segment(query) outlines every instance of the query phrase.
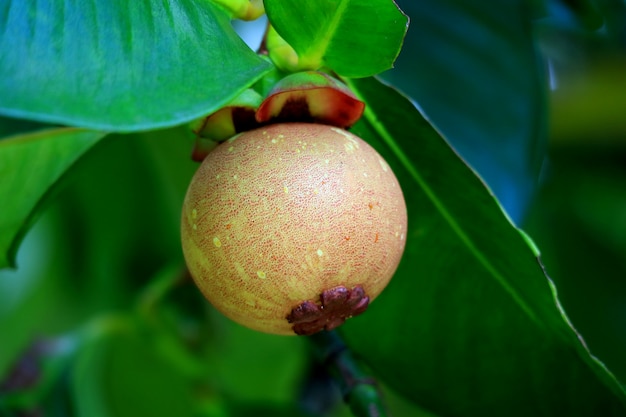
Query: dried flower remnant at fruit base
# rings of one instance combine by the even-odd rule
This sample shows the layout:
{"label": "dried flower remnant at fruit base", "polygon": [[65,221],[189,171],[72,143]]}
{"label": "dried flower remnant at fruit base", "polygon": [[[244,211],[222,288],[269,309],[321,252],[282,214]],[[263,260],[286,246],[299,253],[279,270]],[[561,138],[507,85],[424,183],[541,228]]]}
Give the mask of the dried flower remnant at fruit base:
{"label": "dried flower remnant at fruit base", "polygon": [[360,314],[366,310],[369,304],[369,299],[362,287],[359,285],[352,290],[340,286],[324,291],[320,297],[321,305],[311,301],[306,301],[294,308],[287,318],[288,322],[293,324],[293,329],[296,334],[301,335],[311,335],[322,330],[331,330],[341,325],[347,319]]}

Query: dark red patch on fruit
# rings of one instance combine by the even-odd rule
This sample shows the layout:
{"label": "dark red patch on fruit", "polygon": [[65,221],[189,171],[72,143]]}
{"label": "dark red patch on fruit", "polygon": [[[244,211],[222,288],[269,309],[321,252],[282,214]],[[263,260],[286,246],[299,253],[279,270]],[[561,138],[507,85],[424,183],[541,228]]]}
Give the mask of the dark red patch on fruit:
{"label": "dark red patch on fruit", "polygon": [[318,332],[322,330],[331,330],[339,326],[344,323],[346,319],[363,313],[367,308],[369,304],[369,299],[362,287],[359,285],[350,290],[343,286],[339,286],[324,291],[320,296],[320,304],[308,300],[293,308],[290,314],[286,317],[289,323],[292,323],[294,332],[299,335],[310,335]]}

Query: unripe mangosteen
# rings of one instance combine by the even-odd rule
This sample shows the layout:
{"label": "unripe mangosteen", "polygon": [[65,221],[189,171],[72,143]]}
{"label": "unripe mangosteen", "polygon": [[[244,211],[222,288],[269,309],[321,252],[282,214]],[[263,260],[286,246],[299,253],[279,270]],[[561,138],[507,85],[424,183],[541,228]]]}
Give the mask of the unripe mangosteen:
{"label": "unripe mangosteen", "polygon": [[221,312],[238,323],[263,332],[286,335],[311,334],[323,329],[329,330],[341,324],[345,319],[363,312],[385,287],[396,270],[404,249],[407,229],[406,207],[400,185],[387,163],[370,145],[354,135],[337,127],[307,123],[286,123],[270,125],[240,134],[221,144],[206,156],[190,183],[183,205],[181,234],[183,251],[191,275],[206,298]]}

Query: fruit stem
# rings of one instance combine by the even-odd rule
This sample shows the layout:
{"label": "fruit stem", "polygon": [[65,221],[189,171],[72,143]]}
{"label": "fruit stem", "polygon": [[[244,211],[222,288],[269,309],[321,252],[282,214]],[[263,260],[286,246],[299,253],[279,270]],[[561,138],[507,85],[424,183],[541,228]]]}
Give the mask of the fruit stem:
{"label": "fruit stem", "polygon": [[375,379],[362,370],[360,364],[354,359],[352,354],[339,335],[334,331],[323,331],[308,337],[314,347],[314,353],[317,359],[328,371],[338,384],[344,399],[356,417],[388,417],[389,414],[384,405],[382,395]]}

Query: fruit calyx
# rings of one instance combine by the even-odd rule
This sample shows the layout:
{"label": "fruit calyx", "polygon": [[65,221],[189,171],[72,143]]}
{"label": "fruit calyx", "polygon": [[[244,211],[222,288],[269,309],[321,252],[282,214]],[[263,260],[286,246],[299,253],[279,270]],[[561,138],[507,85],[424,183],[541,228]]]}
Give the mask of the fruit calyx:
{"label": "fruit calyx", "polygon": [[192,153],[192,160],[200,162],[205,158],[208,153],[216,147],[219,143],[223,142],[238,133],[254,129],[259,126],[255,118],[255,113],[257,109],[262,101],[262,97],[255,91],[251,89],[245,90],[226,106],[215,112],[191,122],[189,126],[194,134],[196,139]]}
{"label": "fruit calyx", "polygon": [[301,122],[326,124],[346,129],[353,125],[361,116],[365,107],[365,103],[359,100],[343,83],[327,74],[316,71],[307,71],[288,75],[276,84],[267,97],[260,105],[256,113],[256,120],[260,123]]}
{"label": "fruit calyx", "polygon": [[331,330],[339,326],[344,323],[346,319],[361,314],[367,309],[370,300],[361,286],[357,285],[351,291],[343,286],[338,286],[324,291],[320,296],[320,305],[310,300],[305,301],[292,309],[291,313],[286,317],[287,321],[293,325],[293,331],[299,335],[311,335],[322,330]]}

